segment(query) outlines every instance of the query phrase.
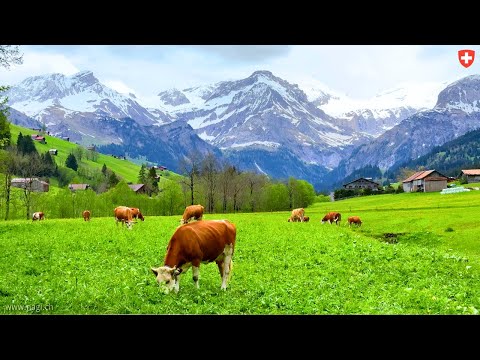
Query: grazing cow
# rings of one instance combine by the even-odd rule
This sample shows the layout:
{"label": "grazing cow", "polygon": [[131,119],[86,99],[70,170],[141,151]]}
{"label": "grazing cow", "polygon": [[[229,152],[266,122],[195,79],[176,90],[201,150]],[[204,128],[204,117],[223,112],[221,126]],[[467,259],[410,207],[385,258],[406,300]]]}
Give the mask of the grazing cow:
{"label": "grazing cow", "polygon": [[226,290],[228,282],[230,278],[233,264],[232,259],[234,252],[236,237],[236,225],[227,220],[205,220],[190,223],[178,227],[172,236],[168,244],[163,266],[156,268],[151,268],[159,285],[165,293],[169,293],[173,288],[177,293],[179,290],[179,275],[185,272],[192,266],[193,280],[196,288],[199,288],[199,268],[201,263],[209,263],[215,261],[218,267],[222,280],[221,289]]}
{"label": "grazing cow", "polygon": [[204,211],[204,207],[201,205],[190,205],[185,208],[182,218],[180,221],[180,224],[185,224],[189,223],[192,219],[197,220],[202,220]]}
{"label": "grazing cow", "polygon": [[309,222],[309,216],[304,216],[303,222]]}
{"label": "grazing cow", "polygon": [[304,208],[298,208],[292,210],[290,218],[289,217],[288,222],[303,222],[305,212]]}
{"label": "grazing cow", "polygon": [[140,220],[144,221],[144,218],[142,214],[139,209],[140,208],[131,208],[132,212],[132,218],[136,219],[140,219]]}
{"label": "grazing cow", "polygon": [[348,223],[350,227],[352,223],[353,224],[354,224],[358,226],[361,226],[362,222],[360,218],[361,217],[355,216],[351,216],[349,217],[348,218]]}
{"label": "grazing cow", "polygon": [[341,220],[341,214],[337,212],[330,212],[326,214],[321,221],[322,224],[326,222],[329,222],[331,225],[334,221],[335,222],[337,226]]}
{"label": "grazing cow", "polygon": [[45,218],[45,216],[43,212],[34,212],[32,216],[32,221],[40,220],[44,220]]}
{"label": "grazing cow", "polygon": [[84,210],[82,214],[82,215],[84,219],[84,221],[90,221],[91,212],[88,210]]}
{"label": "grazing cow", "polygon": [[119,221],[122,222],[122,227],[124,222],[125,223],[128,229],[132,230],[133,223],[132,212],[131,208],[124,206],[119,206],[114,209],[114,214],[117,226]]}

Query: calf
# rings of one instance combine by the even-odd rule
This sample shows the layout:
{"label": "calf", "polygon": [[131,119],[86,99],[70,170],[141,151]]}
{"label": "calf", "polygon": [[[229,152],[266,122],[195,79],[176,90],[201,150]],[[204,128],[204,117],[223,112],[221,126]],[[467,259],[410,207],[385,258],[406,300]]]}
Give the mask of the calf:
{"label": "calf", "polygon": [[335,222],[337,226],[341,220],[341,214],[337,212],[330,212],[326,214],[321,221],[322,224],[326,222],[329,222],[331,225],[334,221]]}
{"label": "calf", "polygon": [[355,216],[352,216],[348,217],[348,223],[350,227],[353,223],[354,224],[358,226],[361,226],[362,222],[360,218],[361,217]]}
{"label": "calf", "polygon": [[189,223],[192,219],[195,220],[202,220],[204,211],[204,207],[201,205],[190,205],[185,208],[182,218],[180,221],[180,224],[185,224]]}
{"label": "calf", "polygon": [[305,212],[304,208],[298,208],[292,210],[290,218],[289,217],[288,222],[295,222],[300,221],[298,222],[303,222]]}
{"label": "calf", "polygon": [[139,209],[140,208],[130,208],[132,211],[132,218],[136,219],[140,219],[140,220],[144,221],[144,218],[142,214]]}
{"label": "calf", "polygon": [[32,221],[40,220],[44,220],[45,218],[45,216],[43,212],[34,212],[32,216]]}
{"label": "calf", "polygon": [[82,215],[84,219],[84,221],[90,221],[91,212],[88,210],[84,210],[82,214]]}
{"label": "calf", "polygon": [[196,288],[199,288],[199,268],[201,263],[209,263],[215,261],[218,267],[222,280],[221,289],[226,290],[228,281],[229,281],[233,264],[232,260],[236,238],[236,226],[228,220],[207,220],[189,223],[178,227],[172,236],[168,244],[163,266],[156,268],[151,268],[160,287],[168,294],[173,288],[177,293],[179,290],[179,275],[192,267],[193,279]]}
{"label": "calf", "polygon": [[117,226],[118,222],[122,222],[122,227],[124,222],[125,223],[128,229],[132,230],[133,223],[132,216],[132,212],[131,208],[124,206],[119,206],[114,209],[114,214]]}

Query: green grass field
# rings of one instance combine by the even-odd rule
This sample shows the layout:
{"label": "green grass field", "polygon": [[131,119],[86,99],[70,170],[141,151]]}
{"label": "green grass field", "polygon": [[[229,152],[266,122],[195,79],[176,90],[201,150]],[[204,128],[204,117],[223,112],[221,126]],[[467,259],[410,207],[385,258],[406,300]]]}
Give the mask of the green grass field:
{"label": "green grass field", "polygon": [[[200,268],[200,289],[194,288],[191,270],[182,275],[179,293],[166,295],[160,292],[150,267],[162,265],[168,241],[178,225],[179,217],[150,216],[135,225],[131,231],[116,225],[113,218],[92,218],[91,223],[79,219],[49,219],[39,222],[17,220],[0,223],[0,313],[7,314],[477,314],[480,309],[480,241],[479,221],[480,190],[443,196],[438,193],[382,195],[351,199],[329,203],[317,203],[305,210],[311,221],[307,223],[287,223],[288,212],[241,214],[206,214],[205,219],[229,219],[237,225],[237,242],[235,250],[233,276],[226,292],[220,291],[221,279],[215,264],[203,264]],[[319,223],[325,212],[334,210],[342,212],[341,226]],[[364,222],[361,228],[344,226],[349,215],[359,215]]]}

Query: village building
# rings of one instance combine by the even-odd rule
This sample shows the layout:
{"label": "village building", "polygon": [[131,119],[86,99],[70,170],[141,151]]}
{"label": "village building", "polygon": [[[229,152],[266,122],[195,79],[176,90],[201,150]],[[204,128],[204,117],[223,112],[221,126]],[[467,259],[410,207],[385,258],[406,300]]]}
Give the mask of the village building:
{"label": "village building", "polygon": [[47,182],[40,180],[37,178],[13,178],[11,181],[11,186],[14,187],[23,189],[27,189],[31,191],[40,192],[48,192],[49,190],[49,185]]}
{"label": "village building", "polygon": [[68,187],[71,191],[86,190],[91,187],[90,186],[89,184],[69,184]]}
{"label": "village building", "polygon": [[46,144],[46,141],[44,136],[41,136],[37,134],[32,134],[31,136],[32,140],[37,141],[41,143]]}
{"label": "village building", "polygon": [[426,170],[424,171],[420,171],[415,173],[406,179],[402,181],[403,188],[405,192],[433,192],[440,191],[447,188],[448,177],[442,174],[435,170]]}
{"label": "village building", "polygon": [[56,149],[49,149],[50,156],[51,155],[56,155],[58,154],[58,150]]}
{"label": "village building", "polygon": [[380,184],[375,182],[370,178],[364,178],[362,177],[343,185],[344,188],[350,190],[365,189],[369,188],[373,191],[378,191],[379,187],[380,189]]}
{"label": "village building", "polygon": [[461,178],[465,178],[467,181],[467,183],[478,182],[480,182],[480,169],[467,169],[465,170],[461,170],[461,172],[459,176]]}
{"label": "village building", "polygon": [[140,194],[144,194],[146,193],[145,184],[128,184],[128,185],[135,193]]}

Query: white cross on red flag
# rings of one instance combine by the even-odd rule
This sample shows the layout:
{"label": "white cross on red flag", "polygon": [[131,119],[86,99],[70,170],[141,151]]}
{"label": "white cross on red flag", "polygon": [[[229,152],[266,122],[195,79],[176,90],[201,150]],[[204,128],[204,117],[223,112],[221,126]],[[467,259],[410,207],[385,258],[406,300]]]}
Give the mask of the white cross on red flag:
{"label": "white cross on red flag", "polygon": [[458,53],[458,58],[460,62],[460,64],[466,68],[470,67],[473,63],[475,58],[475,51],[473,50],[466,49],[462,50],[459,50]]}

